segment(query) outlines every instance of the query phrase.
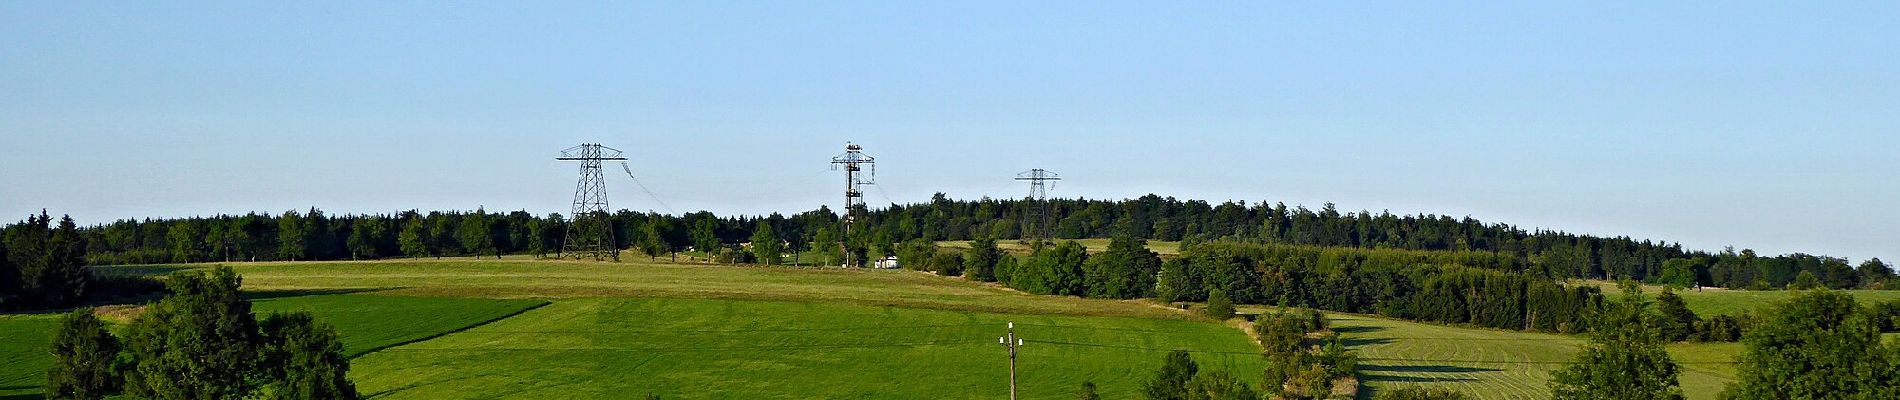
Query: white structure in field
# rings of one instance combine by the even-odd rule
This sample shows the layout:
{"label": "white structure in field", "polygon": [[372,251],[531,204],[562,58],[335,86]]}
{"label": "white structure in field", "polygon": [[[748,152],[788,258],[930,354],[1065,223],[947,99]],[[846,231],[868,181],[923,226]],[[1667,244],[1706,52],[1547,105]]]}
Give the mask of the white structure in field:
{"label": "white structure in field", "polygon": [[874,263],[875,268],[892,269],[896,269],[901,267],[898,262],[896,256],[889,256],[879,260]]}

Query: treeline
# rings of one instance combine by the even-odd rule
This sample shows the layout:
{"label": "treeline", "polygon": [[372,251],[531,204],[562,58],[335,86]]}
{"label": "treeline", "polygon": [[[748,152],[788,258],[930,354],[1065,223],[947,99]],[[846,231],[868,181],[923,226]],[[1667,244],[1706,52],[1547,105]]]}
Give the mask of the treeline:
{"label": "treeline", "polygon": [[[1388,212],[1339,212],[1330,203],[1317,210],[1268,203],[1186,201],[1150,195],[1128,200],[1050,199],[1051,233],[1060,239],[1107,238],[1120,234],[1150,241],[1227,241],[1331,247],[1488,253],[1513,260],[1496,268],[1555,278],[1632,279],[1646,282],[1742,288],[1783,288],[1807,272],[1829,288],[1881,288],[1897,286],[1890,265],[1871,259],[1854,267],[1846,259],[1811,255],[1760,256],[1749,250],[1710,252],[1684,250],[1679,244],[1541,230],[1529,231],[1510,225],[1437,215],[1395,215]],[[402,211],[383,214],[331,216],[315,209],[302,212],[168,219],[126,220],[80,229],[90,250],[85,259],[92,264],[111,264],[238,260],[328,260],[410,256],[452,256],[557,252],[571,217],[554,214]],[[894,205],[864,212],[860,226],[846,235],[838,228],[838,215],[827,207],[794,215],[720,217],[706,211],[674,216],[621,210],[609,216],[617,247],[656,255],[693,249],[711,252],[750,242],[763,226],[791,252],[846,248],[861,260],[898,254],[901,244],[913,240],[1019,239],[1024,211],[1037,204],[1023,200],[950,200],[940,193],[927,203]]]}
{"label": "treeline", "polygon": [[1601,305],[1601,294],[1593,287],[1565,287],[1548,278],[1514,271],[1515,259],[1471,252],[1432,252],[1388,249],[1347,249],[1286,245],[1215,242],[1198,244],[1183,250],[1182,256],[1165,264],[1161,271],[1157,290],[1163,301],[1203,301],[1216,290],[1238,303],[1306,307],[1342,312],[1376,314],[1397,318],[1521,330],[1571,333],[1587,330],[1579,322],[1585,313]]}

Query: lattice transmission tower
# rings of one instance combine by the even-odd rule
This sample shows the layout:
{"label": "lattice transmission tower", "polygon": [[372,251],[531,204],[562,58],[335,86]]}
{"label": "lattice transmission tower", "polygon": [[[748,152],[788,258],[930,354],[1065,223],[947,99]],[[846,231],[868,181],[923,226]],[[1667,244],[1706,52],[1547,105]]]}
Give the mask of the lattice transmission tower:
{"label": "lattice transmission tower", "polygon": [[842,168],[845,172],[846,185],[845,190],[844,214],[842,218],[843,235],[841,236],[840,245],[844,259],[844,266],[859,266],[860,260],[856,260],[848,245],[851,232],[864,206],[862,198],[863,194],[858,186],[875,184],[875,158],[862,153],[860,145],[847,142],[846,153],[833,157],[831,163],[833,171]]}
{"label": "lattice transmission tower", "polygon": [[1062,180],[1055,172],[1037,168],[1019,173],[1014,179],[1020,181],[1029,181],[1031,189],[1028,198],[1032,203],[1025,208],[1023,221],[1021,225],[1022,237],[1025,242],[1036,244],[1042,243],[1049,238],[1048,234],[1050,222],[1049,203],[1047,199],[1047,187],[1053,185],[1048,182]]}
{"label": "lattice transmission tower", "polygon": [[596,143],[587,143],[563,150],[556,160],[580,162],[579,178],[575,191],[570,216],[571,220],[564,236],[562,248],[557,257],[571,256],[575,258],[592,257],[597,261],[609,258],[617,262],[619,253],[615,245],[605,181],[600,162],[610,160],[626,160],[621,151]]}

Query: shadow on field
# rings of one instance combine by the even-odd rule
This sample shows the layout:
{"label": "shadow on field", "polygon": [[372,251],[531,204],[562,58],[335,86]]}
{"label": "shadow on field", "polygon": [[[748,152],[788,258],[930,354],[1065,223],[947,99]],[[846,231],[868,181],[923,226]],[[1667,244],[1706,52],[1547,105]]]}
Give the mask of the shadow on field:
{"label": "shadow on field", "polygon": [[1348,326],[1346,327],[1336,327],[1331,329],[1335,332],[1341,334],[1362,333],[1376,332],[1379,331],[1385,330],[1388,328],[1376,326]]}
{"label": "shadow on field", "polygon": [[134,265],[132,266],[92,266],[87,268],[91,271],[98,274],[106,274],[130,276],[154,276],[167,275],[176,272],[191,269],[191,267],[175,265]]}
{"label": "shadow on field", "polygon": [[1394,339],[1386,338],[1347,338],[1340,340],[1341,344],[1349,348],[1368,345],[1375,345],[1391,343],[1395,341]]}
{"label": "shadow on field", "polygon": [[241,293],[241,297],[247,300],[261,300],[313,296],[350,294],[406,289],[406,287],[380,287],[376,288],[357,288],[323,289],[278,290],[260,291],[245,291]]}
{"label": "shadow on field", "polygon": [[1427,373],[1461,373],[1494,372],[1503,371],[1502,369],[1466,367],[1462,366],[1434,365],[1404,366],[1366,365],[1361,365],[1359,369],[1363,371],[1384,372]]}
{"label": "shadow on field", "polygon": [[1449,377],[1419,377],[1401,376],[1379,375],[1368,374],[1364,376],[1366,382],[1397,383],[1432,383],[1455,382],[1473,382],[1478,380],[1473,378]]}
{"label": "shadow on field", "polygon": [[[31,393],[29,394],[0,394],[0,400],[36,400],[43,399],[43,394]],[[8,387],[0,387],[0,391],[27,390],[40,388],[36,386],[10,386]]]}

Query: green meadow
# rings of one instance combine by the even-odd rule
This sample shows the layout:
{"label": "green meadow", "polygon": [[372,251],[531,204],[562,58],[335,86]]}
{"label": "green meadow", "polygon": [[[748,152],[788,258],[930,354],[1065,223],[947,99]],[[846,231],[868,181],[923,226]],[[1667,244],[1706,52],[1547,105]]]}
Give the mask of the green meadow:
{"label": "green meadow", "polygon": [[[1168,349],[1191,350],[1206,369],[1226,369],[1241,377],[1256,377],[1262,368],[1257,345],[1238,328],[1149,302],[1028,295],[995,285],[910,271],[887,270],[550,261],[445,259],[353,262],[234,263],[258,314],[307,311],[338,329],[353,360],[352,375],[362,392],[380,399],[508,398],[623,398],[657,394],[667,398],[992,398],[1007,394],[1008,358],[997,340],[1011,321],[1025,342],[1017,362],[1022,399],[1067,399],[1082,382],[1096,382],[1106,398],[1133,398]],[[1565,365],[1583,341],[1580,337],[1434,325],[1351,314],[1330,314],[1335,328],[1362,357],[1365,394],[1411,385],[1443,386],[1483,399],[1545,398],[1550,372]],[[35,398],[50,358],[45,354],[57,314],[0,315],[0,399]],[[1740,344],[1676,344],[1670,350],[1683,365],[1682,384],[1691,399],[1710,399],[1731,379]],[[1691,307],[1706,314],[1752,307],[1785,297],[1785,292],[1685,291]],[[120,273],[165,274],[209,265],[109,268]],[[1892,292],[1854,293],[1870,301],[1891,298]]]}

